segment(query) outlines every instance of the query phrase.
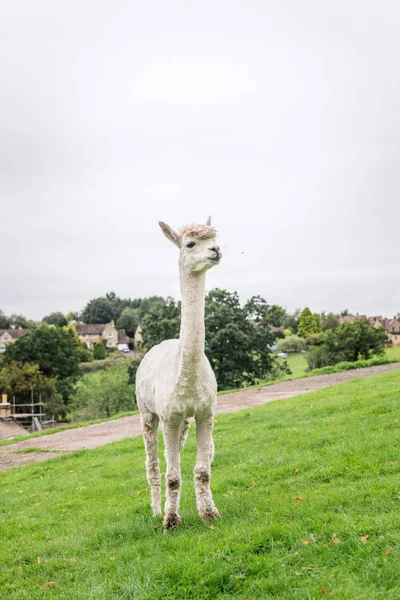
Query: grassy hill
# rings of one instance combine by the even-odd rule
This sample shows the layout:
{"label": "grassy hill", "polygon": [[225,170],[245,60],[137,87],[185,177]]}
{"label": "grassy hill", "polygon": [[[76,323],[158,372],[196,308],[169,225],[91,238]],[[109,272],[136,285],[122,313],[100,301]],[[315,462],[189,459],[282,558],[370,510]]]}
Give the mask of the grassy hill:
{"label": "grassy hill", "polygon": [[227,598],[242,599],[291,598],[386,599],[400,598],[400,470],[399,447],[400,406],[400,371],[356,381],[292,399],[278,401],[253,410],[217,417],[215,428],[216,455],[212,484],[215,500],[224,518],[210,527],[199,522],[195,507],[192,474],[194,463],[194,430],[183,453],[182,527],[164,536],[160,520],[151,516],[144,467],[144,453],[141,439],[132,439],[0,474],[1,500],[0,596],[11,600],[47,598],[61,600],[190,599]]}

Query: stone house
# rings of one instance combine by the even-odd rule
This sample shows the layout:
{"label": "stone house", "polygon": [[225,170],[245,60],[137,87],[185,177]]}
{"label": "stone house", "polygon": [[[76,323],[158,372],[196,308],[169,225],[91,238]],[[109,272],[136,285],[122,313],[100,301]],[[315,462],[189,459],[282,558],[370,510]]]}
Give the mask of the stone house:
{"label": "stone house", "polygon": [[396,346],[400,345],[400,320],[395,317],[393,319],[383,318],[379,316],[369,317],[367,320],[369,324],[375,327],[383,327],[386,331],[389,339],[388,346]]}
{"label": "stone house", "polygon": [[22,336],[30,331],[29,329],[24,329],[20,327],[16,329],[0,329],[0,352],[4,352],[7,345],[13,343],[17,340]]}
{"label": "stone house", "polygon": [[109,323],[105,324],[87,324],[89,325],[76,324],[75,328],[79,338],[82,342],[86,343],[89,349],[93,349],[94,345],[102,340],[107,340],[107,347],[117,347],[122,350],[124,346],[128,346],[128,341],[124,330],[117,330],[113,320]]}

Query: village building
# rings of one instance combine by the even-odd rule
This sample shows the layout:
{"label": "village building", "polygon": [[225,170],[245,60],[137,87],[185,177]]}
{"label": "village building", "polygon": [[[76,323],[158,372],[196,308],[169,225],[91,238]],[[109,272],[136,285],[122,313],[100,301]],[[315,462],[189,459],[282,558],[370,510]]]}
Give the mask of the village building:
{"label": "village building", "polygon": [[111,348],[112,347],[118,348],[118,350],[124,350],[129,349],[128,343],[128,339],[124,330],[117,330],[113,320],[109,323],[105,324],[87,324],[89,325],[76,324],[75,328],[79,338],[83,342],[92,350],[95,344],[105,339],[107,343],[107,347]]}
{"label": "village building", "polygon": [[392,346],[396,346],[400,345],[400,319],[394,317],[393,319],[383,318],[379,316],[369,317],[368,316],[367,320],[369,324],[375,327],[382,327],[386,330],[389,340],[388,345]]}
{"label": "village building", "polygon": [[0,352],[4,352],[8,344],[14,343],[22,336],[30,331],[29,329],[24,329],[21,327],[14,329],[0,329]]}

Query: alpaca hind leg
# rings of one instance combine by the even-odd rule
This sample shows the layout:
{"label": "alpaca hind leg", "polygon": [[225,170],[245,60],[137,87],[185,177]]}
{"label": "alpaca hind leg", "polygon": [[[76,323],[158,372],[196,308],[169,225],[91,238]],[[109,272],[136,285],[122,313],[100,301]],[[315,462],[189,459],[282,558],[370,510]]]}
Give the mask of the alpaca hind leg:
{"label": "alpaca hind leg", "polygon": [[147,479],[151,489],[151,503],[153,514],[154,516],[161,515],[161,478],[158,454],[158,426],[159,420],[158,416],[152,413],[142,414],[142,428],[146,454],[146,465]]}
{"label": "alpaca hind leg", "polygon": [[211,479],[211,464],[214,452],[214,447],[212,435],[213,420],[211,416],[208,420],[196,420],[197,459],[194,474],[195,490],[198,510],[201,518],[206,521],[212,521],[220,516],[218,511],[214,503],[210,487]]}
{"label": "alpaca hind leg", "polygon": [[179,514],[179,508],[181,481],[180,462],[180,455],[179,450],[181,427],[172,427],[164,426],[163,431],[165,446],[166,470],[166,491],[165,514],[163,524],[165,533],[169,529],[181,523],[181,518]]}
{"label": "alpaca hind leg", "polygon": [[186,441],[191,423],[194,420],[191,418],[187,419],[185,419],[182,424],[180,434],[179,449],[180,453],[182,451]]}

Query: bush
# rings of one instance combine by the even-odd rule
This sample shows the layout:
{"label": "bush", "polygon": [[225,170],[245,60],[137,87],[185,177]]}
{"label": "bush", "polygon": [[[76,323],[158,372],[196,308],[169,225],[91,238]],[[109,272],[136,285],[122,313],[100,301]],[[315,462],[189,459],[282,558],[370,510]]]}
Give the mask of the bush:
{"label": "bush", "polygon": [[74,399],[71,407],[73,413],[83,420],[87,420],[110,417],[121,412],[132,410],[136,408],[135,391],[135,386],[129,383],[128,366],[126,361],[117,361],[109,369],[98,372],[85,374],[76,386]]}
{"label": "bush", "polygon": [[330,356],[327,350],[324,346],[313,346],[309,351],[306,358],[308,365],[308,371],[313,371],[316,369],[320,369],[332,364]]}
{"label": "bush", "polygon": [[277,349],[279,352],[294,353],[300,353],[306,348],[306,344],[305,340],[295,335],[288,335],[286,338],[278,340],[277,345]]}
{"label": "bush", "polygon": [[353,362],[349,361],[344,361],[335,365],[322,367],[314,369],[310,374],[311,376],[317,375],[321,375],[341,372],[354,369],[368,368],[369,367],[383,365],[394,362],[385,356],[380,356],[378,357],[374,357],[370,359],[365,360],[361,360]]}
{"label": "bush", "polygon": [[93,356],[95,360],[102,360],[106,358],[106,349],[104,344],[100,342],[97,342],[94,347]]}
{"label": "bush", "polygon": [[93,359],[92,353],[90,351],[86,343],[85,342],[81,342],[80,347],[81,348],[80,353],[81,351],[80,357],[81,363],[84,363],[91,362]]}

